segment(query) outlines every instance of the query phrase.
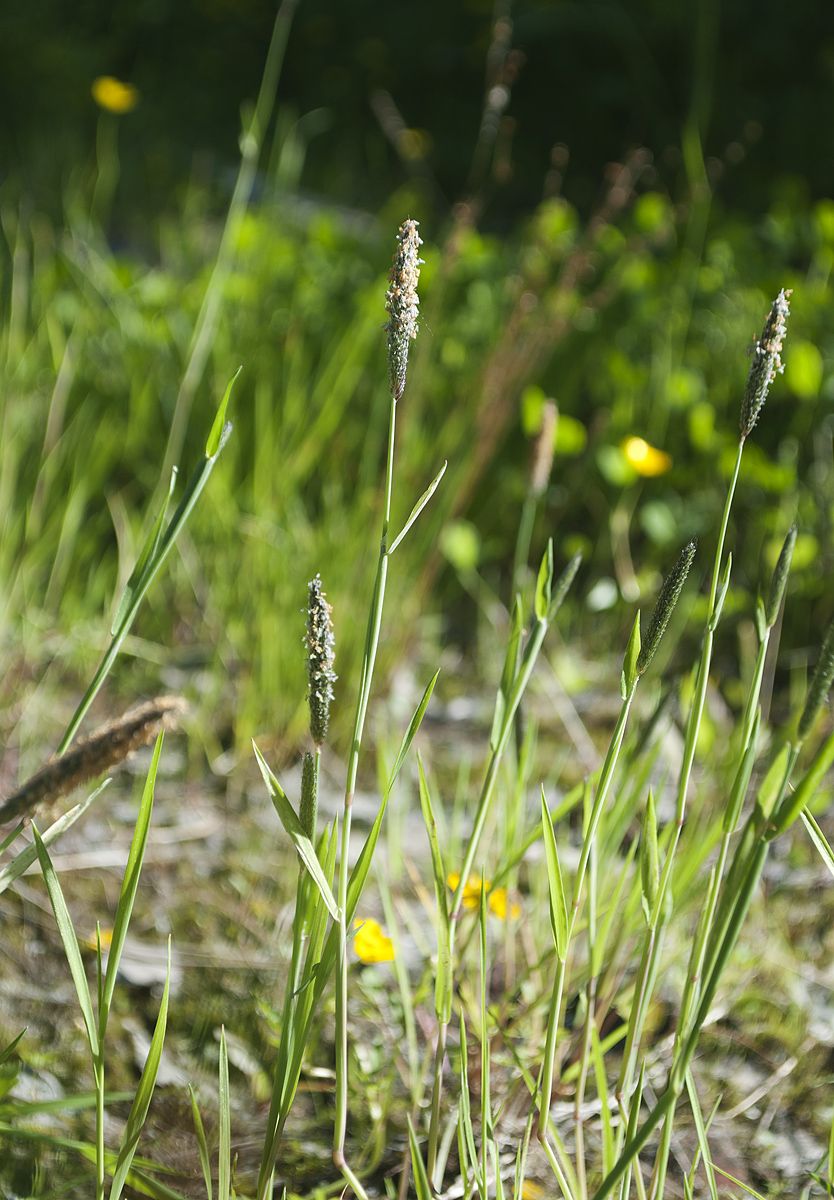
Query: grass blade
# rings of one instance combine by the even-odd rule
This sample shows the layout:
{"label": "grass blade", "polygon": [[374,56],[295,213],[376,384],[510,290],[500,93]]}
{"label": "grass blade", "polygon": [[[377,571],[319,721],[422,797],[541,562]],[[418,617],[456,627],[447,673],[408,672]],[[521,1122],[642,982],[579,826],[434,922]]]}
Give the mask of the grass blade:
{"label": "grass blade", "polygon": [[209,1153],[203,1124],[193,1087],[189,1084],[189,1092],[191,1101],[192,1117],[204,1181],[206,1186],[207,1200],[213,1200],[211,1166]]}
{"label": "grass blade", "polygon": [[231,1185],[231,1142],[229,1078],[228,1055],[225,1034],[225,1028],[221,1025],[221,1032],[219,1066],[219,1090],[218,1094],[219,1112],[218,1200],[229,1200]]}
{"label": "grass blade", "polygon": [[411,1154],[413,1177],[418,1200],[433,1200],[433,1196],[415,1132],[409,1113],[408,1118],[409,1142]]}
{"label": "grass blade", "polygon": [[[93,802],[109,784],[111,780],[107,779],[83,801],[56,820],[42,836],[43,845],[48,847],[60,838],[87,810]],[[0,871],[0,892],[4,891],[17,879],[25,873],[38,857],[36,845],[33,841]]]}
{"label": "grass blade", "polygon": [[253,740],[253,747],[257,761],[272,801],[281,822],[318,889],[321,896],[334,920],[339,920],[339,909],[325,877],[312,843],[284,792]]}
{"label": "grass blade", "polygon": [[97,1059],[99,1051],[99,1042],[89,989],[76,935],[58,878],[40,834],[33,822],[32,828],[38,857],[63,946],[81,1008],[92,1056]]}
{"label": "grass blade", "polygon": [[387,551],[387,556],[390,557],[401,542],[435,492],[446,470],[448,464],[446,460],[438,473],[414,506],[409,517],[404,526]]}
{"label": "grass blade", "polygon": [[542,826],[549,890],[551,924],[559,960],[564,963],[567,954],[568,932],[567,908],[554,831],[551,823],[544,792],[543,785],[541,790]]}
{"label": "grass blade", "polygon": [[168,966],[165,986],[154,1033],[135,1097],[131,1107],[119,1152],[110,1193],[110,1200],[118,1200],[127,1179],[150,1104],[160,1064],[167,1021],[170,980],[170,937],[168,947]]}

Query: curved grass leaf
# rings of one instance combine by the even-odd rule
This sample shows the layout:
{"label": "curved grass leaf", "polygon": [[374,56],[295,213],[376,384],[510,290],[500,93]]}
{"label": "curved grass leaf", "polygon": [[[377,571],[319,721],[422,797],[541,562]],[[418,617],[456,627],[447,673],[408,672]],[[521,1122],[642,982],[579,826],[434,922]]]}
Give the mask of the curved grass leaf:
{"label": "curved grass leaf", "polygon": [[[71,809],[54,822],[42,836],[44,846],[49,847],[83,815],[94,801],[109,784],[112,781],[108,778],[83,801]],[[0,893],[9,887],[14,881],[25,873],[37,858],[37,846],[33,841],[23,850],[5,867],[0,872]]]}
{"label": "curved grass leaf", "polygon": [[438,473],[414,506],[409,517],[401,531],[387,551],[387,557],[391,555],[401,542],[422,511],[436,490],[446,470],[448,464],[445,460],[443,465]]}

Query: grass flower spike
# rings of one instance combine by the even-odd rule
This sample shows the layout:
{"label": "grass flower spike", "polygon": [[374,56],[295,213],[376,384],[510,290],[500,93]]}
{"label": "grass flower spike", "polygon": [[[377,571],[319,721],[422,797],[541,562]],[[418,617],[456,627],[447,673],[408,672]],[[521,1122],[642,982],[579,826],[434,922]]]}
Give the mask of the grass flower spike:
{"label": "grass flower spike", "polygon": [[828,629],[813,676],[808,689],[807,698],[798,728],[798,738],[801,743],[807,738],[827,697],[834,679],[834,620]]}
{"label": "grass flower spike", "polygon": [[760,338],[752,348],[752,359],[741,410],[740,425],[742,441],[750,434],[756,423],[766,400],[769,388],[776,375],[785,371],[780,357],[786,329],[786,321],[790,313],[788,297],[792,294],[790,290],[782,289],[773,304]]}
{"label": "grass flower spike", "polygon": [[335,642],[331,618],[331,608],[322,589],[321,577],[317,575],[308,585],[307,630],[305,639],[308,650],[307,668],[309,683],[308,701],[310,716],[310,733],[316,745],[320,746],[326,738],[329,718],[329,710],[333,697],[333,683],[338,679],[333,669],[335,653]]}
{"label": "grass flower spike", "polygon": [[650,665],[676,604],[692,563],[697,547],[697,540],[693,539],[685,546],[674,568],[664,583],[654,609],[646,636],[642,644],[637,663],[637,674],[641,676]]}
{"label": "grass flower spike", "polygon": [[391,395],[396,402],[400,399],[405,387],[408,355],[410,340],[417,336],[417,318],[419,302],[417,292],[421,260],[418,256],[418,249],[422,242],[417,232],[418,222],[407,219],[398,230],[398,243],[389,277],[390,286],[386,294],[386,307],[389,313],[389,320],[385,326],[388,336],[388,360]]}

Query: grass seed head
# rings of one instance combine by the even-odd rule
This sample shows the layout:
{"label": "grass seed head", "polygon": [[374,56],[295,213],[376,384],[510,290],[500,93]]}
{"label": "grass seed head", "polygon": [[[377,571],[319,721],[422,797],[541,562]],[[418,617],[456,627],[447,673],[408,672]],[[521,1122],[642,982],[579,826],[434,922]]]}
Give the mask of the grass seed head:
{"label": "grass seed head", "polygon": [[400,400],[405,387],[408,355],[410,340],[417,336],[418,297],[417,290],[421,260],[418,256],[418,250],[422,242],[417,231],[418,223],[409,219],[404,222],[398,232],[398,243],[389,277],[389,288],[386,294],[386,308],[389,314],[389,319],[385,326],[388,336],[388,362],[391,394],[395,401]]}
{"label": "grass seed head", "polygon": [[642,643],[637,662],[637,674],[642,675],[651,663],[678,599],[690,569],[697,547],[697,539],[693,539],[684,547],[675,566],[664,583],[653,611],[646,636]]}
{"label": "grass seed head", "polygon": [[785,369],[780,357],[786,329],[786,322],[789,315],[789,298],[791,291],[782,289],[774,301],[760,338],[751,349],[752,359],[741,409],[740,425],[742,441],[752,432],[766,400],[769,388],[777,373],[782,373]]}
{"label": "grass seed head", "polygon": [[803,742],[811,731],[821,708],[828,696],[834,676],[834,620],[829,626],[809,688],[804,709],[798,727],[797,736],[799,741]]}
{"label": "grass seed head", "polygon": [[301,792],[299,819],[305,833],[313,841],[316,833],[317,801],[317,780],[314,756],[308,752],[304,756],[302,767]]}
{"label": "grass seed head", "polygon": [[790,529],[785,539],[772,579],[770,591],[766,607],[766,625],[771,628],[776,622],[784,594],[790,569],[791,561],[797,534],[797,528],[794,523]]}
{"label": "grass seed head", "polygon": [[305,639],[308,651],[307,668],[309,684],[308,699],[311,735],[316,745],[321,745],[327,733],[330,705],[333,698],[333,683],[338,679],[333,670],[335,643],[331,618],[331,608],[322,589],[321,577],[317,575],[308,585],[307,628]]}

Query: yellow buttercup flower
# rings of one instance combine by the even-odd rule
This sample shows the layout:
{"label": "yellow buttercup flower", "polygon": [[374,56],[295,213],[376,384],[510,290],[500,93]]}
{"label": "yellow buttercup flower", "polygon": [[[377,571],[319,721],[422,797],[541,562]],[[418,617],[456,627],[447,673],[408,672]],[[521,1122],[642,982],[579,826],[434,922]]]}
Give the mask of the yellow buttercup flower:
{"label": "yellow buttercup flower", "polygon": [[621,449],[632,468],[640,475],[647,477],[659,476],[669,471],[672,466],[672,459],[669,454],[652,446],[642,438],[633,436],[622,440]]}
{"label": "yellow buttercup flower", "polygon": [[[489,895],[488,902],[490,908],[494,914],[502,920],[506,920],[508,913],[508,905],[506,888],[498,887],[491,891]],[[520,909],[517,904],[513,903],[509,907],[509,913],[512,919],[517,919],[520,914]]]}
{"label": "yellow buttercup flower", "polygon": [[[490,880],[484,880],[484,891],[488,893],[488,904],[491,911],[503,921],[507,918],[508,909],[506,888],[500,887],[493,890]],[[471,910],[478,908],[480,903],[481,885],[481,878],[473,874],[468,877],[462,897],[464,907]],[[447,878],[447,884],[454,892],[457,888],[460,880],[459,873],[450,873]],[[520,914],[520,910],[518,905],[514,903],[510,906],[510,914],[515,920]]]}
{"label": "yellow buttercup flower", "polygon": [[360,961],[367,965],[385,962],[393,960],[395,956],[392,941],[383,932],[379,924],[371,919],[355,918],[353,927],[358,930],[354,939],[355,949]]}
{"label": "yellow buttercup flower", "polygon": [[[102,951],[109,950],[112,940],[113,930],[106,927],[100,929],[100,940]],[[94,931],[81,939],[84,946],[93,951],[97,951],[97,943],[96,932]]]}
{"label": "yellow buttercup flower", "polygon": [[139,101],[139,91],[134,85],[123,82],[112,76],[102,76],[95,79],[91,89],[94,100],[101,108],[118,115],[124,114],[135,109]]}
{"label": "yellow buttercup flower", "polygon": [[[479,876],[472,874],[468,878],[463,893],[463,906],[468,909],[473,910],[479,907],[481,887],[481,880]],[[447,878],[447,884],[453,892],[457,889],[460,879],[460,873],[450,873]],[[485,881],[484,885],[487,893],[491,886],[490,881]]]}

